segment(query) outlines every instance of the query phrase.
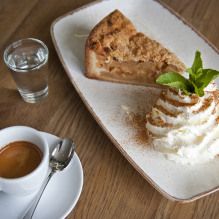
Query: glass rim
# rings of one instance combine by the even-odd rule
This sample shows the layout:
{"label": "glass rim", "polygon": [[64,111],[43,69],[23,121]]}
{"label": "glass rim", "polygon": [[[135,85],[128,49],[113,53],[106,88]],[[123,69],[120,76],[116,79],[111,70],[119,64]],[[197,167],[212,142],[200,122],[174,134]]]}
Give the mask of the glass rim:
{"label": "glass rim", "polygon": [[[16,72],[27,72],[37,69],[41,68],[48,60],[49,52],[47,46],[41,41],[37,39],[33,38],[24,38],[26,39],[21,39],[10,44],[5,50],[3,56],[4,61],[7,66],[12,70]],[[26,69],[13,68],[13,67],[9,65],[8,60],[8,56],[7,54],[9,49],[15,44],[20,42],[23,41],[34,41],[38,43],[43,46],[43,47],[45,50],[46,54],[45,59],[41,63],[36,66],[32,68]],[[22,45],[22,44],[23,43],[19,44]]]}

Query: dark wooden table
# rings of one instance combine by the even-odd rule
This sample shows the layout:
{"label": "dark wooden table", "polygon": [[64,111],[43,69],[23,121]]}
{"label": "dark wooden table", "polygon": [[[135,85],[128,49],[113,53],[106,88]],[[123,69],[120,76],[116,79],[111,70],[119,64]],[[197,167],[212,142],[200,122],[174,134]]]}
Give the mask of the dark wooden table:
{"label": "dark wooden table", "polygon": [[[76,146],[76,151],[82,163],[84,174],[84,181],[82,193],[77,204],[67,218],[125,218],[170,218],[174,219],[195,218],[219,218],[219,192],[210,195],[190,203],[182,204],[170,201],[157,192],[130,164],[121,154],[98,125],[87,109],[72,85],[60,62],[53,45],[50,34],[50,27],[53,21],[60,16],[66,13],[93,1],[91,0],[66,0],[62,1],[58,0],[0,0],[0,53],[2,57],[5,49],[11,43],[20,39],[30,37],[40,39],[48,46],[50,54],[49,59],[49,94],[47,98],[41,102],[36,104],[30,104],[23,101],[20,96],[11,75],[2,58],[1,57],[0,62],[0,129],[11,126],[18,125],[29,126],[41,131],[47,132],[62,138],[69,136],[74,139]],[[197,29],[219,49],[219,0],[161,0],[194,26]]]}

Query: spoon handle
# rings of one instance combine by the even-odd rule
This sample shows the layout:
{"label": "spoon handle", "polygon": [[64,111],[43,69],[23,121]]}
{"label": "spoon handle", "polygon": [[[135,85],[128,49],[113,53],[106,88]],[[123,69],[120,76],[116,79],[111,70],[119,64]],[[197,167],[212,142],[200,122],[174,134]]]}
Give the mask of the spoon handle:
{"label": "spoon handle", "polygon": [[53,168],[50,173],[46,179],[43,183],[39,191],[32,204],[30,208],[26,214],[23,219],[31,219],[34,213],[40,199],[48,183],[55,172],[56,172]]}

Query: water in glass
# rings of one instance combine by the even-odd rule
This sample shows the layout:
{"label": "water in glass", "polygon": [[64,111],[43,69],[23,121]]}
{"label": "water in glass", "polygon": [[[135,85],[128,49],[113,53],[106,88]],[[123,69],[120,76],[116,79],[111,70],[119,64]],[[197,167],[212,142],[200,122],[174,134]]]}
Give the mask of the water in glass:
{"label": "water in glass", "polygon": [[[19,47],[13,50],[8,56],[8,64],[11,68],[11,72],[12,75],[16,83],[18,89],[22,97],[28,102],[37,102],[44,98],[48,93],[48,65],[47,63],[39,68],[37,68],[45,59],[47,54],[43,48],[36,48],[32,47],[29,53],[26,48]],[[12,70],[15,69],[15,71]]]}

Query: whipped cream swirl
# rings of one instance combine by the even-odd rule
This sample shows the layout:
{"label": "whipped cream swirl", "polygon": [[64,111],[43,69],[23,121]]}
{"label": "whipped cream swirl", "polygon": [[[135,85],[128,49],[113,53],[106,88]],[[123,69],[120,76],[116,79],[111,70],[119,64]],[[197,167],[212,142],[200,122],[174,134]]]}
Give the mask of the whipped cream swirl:
{"label": "whipped cream swirl", "polygon": [[219,91],[215,83],[211,82],[204,90],[205,94],[202,98],[195,94],[188,96],[176,88],[170,88],[166,90],[162,90],[159,98],[152,108],[148,115],[146,117],[147,121],[146,126],[149,135],[156,150],[166,155],[168,159],[176,162],[186,164],[204,163],[214,158],[219,152]]}

